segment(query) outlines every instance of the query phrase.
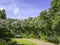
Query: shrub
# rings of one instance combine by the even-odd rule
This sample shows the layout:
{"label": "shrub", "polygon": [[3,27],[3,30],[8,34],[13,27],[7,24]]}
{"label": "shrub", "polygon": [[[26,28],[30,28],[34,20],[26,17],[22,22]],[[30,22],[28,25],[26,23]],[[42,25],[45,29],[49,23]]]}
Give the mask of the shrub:
{"label": "shrub", "polygon": [[47,40],[45,41],[57,44],[59,43],[59,40],[57,38],[51,37],[49,37],[45,39]]}

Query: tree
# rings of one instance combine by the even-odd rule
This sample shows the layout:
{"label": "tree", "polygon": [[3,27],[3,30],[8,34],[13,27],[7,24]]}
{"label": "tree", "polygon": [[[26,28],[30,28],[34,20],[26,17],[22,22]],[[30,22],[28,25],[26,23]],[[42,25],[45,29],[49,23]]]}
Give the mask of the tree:
{"label": "tree", "polygon": [[47,17],[47,11],[45,10],[40,13],[40,18],[44,20],[48,19],[47,18],[46,15]]}
{"label": "tree", "polygon": [[3,10],[0,10],[0,19],[6,19],[6,16],[4,8]]}
{"label": "tree", "polygon": [[50,7],[51,11],[53,11],[55,13],[60,11],[60,0],[52,0],[51,5],[51,9]]}

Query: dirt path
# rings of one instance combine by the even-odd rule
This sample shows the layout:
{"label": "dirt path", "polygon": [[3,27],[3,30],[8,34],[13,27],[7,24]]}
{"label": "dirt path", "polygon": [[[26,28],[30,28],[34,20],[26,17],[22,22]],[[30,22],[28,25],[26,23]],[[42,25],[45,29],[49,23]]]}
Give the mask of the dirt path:
{"label": "dirt path", "polygon": [[40,40],[36,39],[21,39],[23,40],[27,40],[32,42],[38,45],[54,45],[56,44],[45,42],[41,42]]}

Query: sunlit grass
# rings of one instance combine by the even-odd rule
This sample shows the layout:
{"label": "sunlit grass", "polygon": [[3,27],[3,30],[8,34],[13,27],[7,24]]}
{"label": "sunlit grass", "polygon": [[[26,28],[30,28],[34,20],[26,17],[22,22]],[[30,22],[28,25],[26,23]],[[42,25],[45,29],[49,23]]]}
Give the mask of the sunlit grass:
{"label": "sunlit grass", "polygon": [[19,44],[30,45],[37,45],[32,42],[27,40],[16,38],[12,38],[12,41],[16,41],[18,45]]}

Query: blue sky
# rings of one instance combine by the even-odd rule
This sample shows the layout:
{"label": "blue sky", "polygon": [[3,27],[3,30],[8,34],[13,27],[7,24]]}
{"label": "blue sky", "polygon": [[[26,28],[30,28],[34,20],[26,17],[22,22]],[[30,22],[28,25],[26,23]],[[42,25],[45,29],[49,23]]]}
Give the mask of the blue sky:
{"label": "blue sky", "polygon": [[7,18],[20,19],[25,19],[29,17],[34,17],[38,16],[41,11],[44,10],[49,10],[47,9],[51,6],[50,5],[51,0],[0,0],[0,9],[5,9],[6,10]]}

